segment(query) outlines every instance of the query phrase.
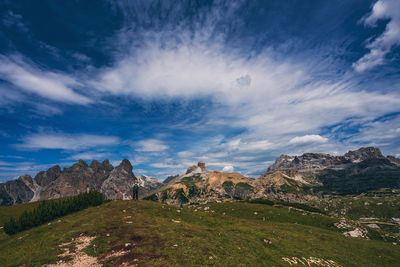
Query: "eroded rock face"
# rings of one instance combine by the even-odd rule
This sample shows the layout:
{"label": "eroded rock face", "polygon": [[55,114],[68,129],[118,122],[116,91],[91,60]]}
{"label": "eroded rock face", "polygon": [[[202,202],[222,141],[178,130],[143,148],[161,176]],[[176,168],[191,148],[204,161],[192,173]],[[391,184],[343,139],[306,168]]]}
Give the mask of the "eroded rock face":
{"label": "eroded rock face", "polygon": [[15,180],[9,181],[5,183],[0,184],[0,206],[19,204],[28,202],[33,197],[34,193],[24,182],[30,183],[32,180],[31,176],[27,175],[24,175]]}
{"label": "eroded rock face", "polygon": [[46,171],[42,171],[38,173],[35,177],[35,179],[36,183],[40,186],[45,186],[49,184],[58,178],[61,174],[61,168],[57,165],[55,166],[50,168]]}
{"label": "eroded rock face", "polygon": [[147,190],[149,191],[154,190],[158,188],[163,185],[163,182],[162,182],[155,178],[145,175],[141,175],[137,177],[140,190],[141,189]]}
{"label": "eroded rock face", "polygon": [[388,158],[387,159],[392,163],[398,166],[400,166],[400,159],[390,155],[386,157]]}
{"label": "eroded rock face", "polygon": [[108,199],[132,199],[132,189],[134,184],[137,180],[132,171],[132,166],[128,159],[124,159],[119,166],[112,170],[109,176],[103,183],[100,190],[106,197]]}
{"label": "eroded rock face", "polygon": [[271,172],[282,169],[292,169],[296,170],[311,169],[321,169],[342,163],[342,159],[339,157],[332,156],[328,154],[318,153],[306,153],[300,156],[295,156],[281,155],[268,169],[269,172]]}
{"label": "eroded rock face", "polygon": [[196,165],[192,166],[187,169],[186,174],[194,173],[198,173],[207,172],[206,166],[204,162],[198,162],[197,167]]}
{"label": "eroded rock face", "polygon": [[[300,156],[294,156],[282,155],[277,158],[274,164],[271,165],[268,169],[269,172],[285,169],[305,170],[310,169],[323,169],[345,164],[356,163],[371,159],[383,159],[385,158],[382,154],[379,148],[369,147],[363,147],[357,150],[348,152],[342,156],[333,156],[328,154],[320,153],[305,153]],[[397,158],[392,157],[391,160],[395,159]]]}
{"label": "eroded rock face", "polygon": [[368,159],[380,158],[384,158],[379,148],[369,147],[363,147],[359,149],[354,151],[350,151],[345,154],[344,154],[343,158],[353,163],[357,163]]}
{"label": "eroded rock face", "polygon": [[132,165],[126,158],[115,170],[108,160],[101,162],[93,160],[89,166],[85,161],[81,160],[62,171],[59,166],[54,166],[46,171],[42,171],[37,174],[33,180],[29,175],[21,176],[19,179],[0,184],[0,204],[1,206],[40,200],[53,199],[68,196],[76,195],[87,191],[87,189],[100,191],[105,193],[106,197],[110,199],[126,199],[131,198],[131,189],[133,184],[136,179],[132,172]]}

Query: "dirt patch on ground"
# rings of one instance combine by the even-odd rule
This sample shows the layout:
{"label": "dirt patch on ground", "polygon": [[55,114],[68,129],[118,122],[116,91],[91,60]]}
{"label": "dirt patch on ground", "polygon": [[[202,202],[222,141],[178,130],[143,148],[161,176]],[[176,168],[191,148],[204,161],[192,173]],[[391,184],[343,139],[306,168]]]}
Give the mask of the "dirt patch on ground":
{"label": "dirt patch on ground", "polygon": [[50,264],[44,266],[48,267],[100,267],[103,265],[98,262],[97,258],[88,255],[82,251],[85,248],[90,245],[91,241],[96,237],[91,237],[84,235],[80,235],[79,237],[74,239],[70,242],[61,244],[60,247],[64,249],[63,253],[59,255],[59,257],[66,258],[72,258],[72,260],[61,260],[54,264]]}

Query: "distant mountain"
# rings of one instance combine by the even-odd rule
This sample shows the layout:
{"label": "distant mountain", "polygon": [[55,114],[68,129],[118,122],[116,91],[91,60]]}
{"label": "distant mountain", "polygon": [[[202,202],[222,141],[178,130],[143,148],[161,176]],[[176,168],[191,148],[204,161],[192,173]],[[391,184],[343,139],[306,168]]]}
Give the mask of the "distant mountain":
{"label": "distant mountain", "polygon": [[179,174],[177,175],[172,175],[167,177],[163,182],[165,184],[169,183],[170,181],[179,176]]}
{"label": "distant mountain", "polygon": [[336,193],[356,194],[362,192],[383,188],[400,188],[400,160],[392,156],[385,157],[382,153],[379,148],[369,147],[363,147],[357,150],[348,152],[342,156],[332,156],[328,154],[318,153],[306,153],[300,156],[295,156],[281,155],[269,168],[265,176],[276,171],[291,171],[294,176],[313,186],[320,191],[324,191]]}
{"label": "distant mountain", "polygon": [[131,192],[133,184],[137,181],[140,187],[139,196],[154,200],[177,204],[181,203],[206,201],[211,200],[242,199],[267,197],[290,201],[303,201],[340,194],[358,194],[363,192],[385,188],[400,189],[400,159],[392,156],[385,157],[378,148],[370,147],[364,147],[357,150],[348,152],[342,156],[334,156],[322,153],[307,153],[298,156],[280,155],[265,173],[256,179],[250,178],[236,172],[228,173],[207,170],[205,163],[200,162],[196,165],[189,167],[184,175],[169,177],[163,182],[151,177],[142,175],[136,178],[132,171],[132,165],[126,158],[115,169],[107,160],[100,162],[93,160],[89,166],[83,159],[62,171],[58,165],[38,173],[34,178],[26,174],[17,179],[0,184],[0,205],[10,205],[74,195],[90,190],[96,190],[102,192],[109,199],[131,199]]}
{"label": "distant mountain", "polygon": [[81,160],[74,164],[70,167],[63,170],[57,165],[48,169],[47,171],[41,171],[33,178],[27,174],[18,178],[19,179],[9,181],[5,183],[0,183],[0,206],[10,205],[41,200],[53,199],[68,196],[76,195],[87,190],[96,190],[101,192],[105,195],[107,199],[132,199],[132,187],[134,183],[138,181],[140,188],[139,192],[145,193],[149,190],[153,190],[163,183],[151,178],[135,177],[132,171],[132,166],[129,160],[124,159],[118,167],[113,167],[107,159],[102,162],[93,160],[89,166],[85,161]]}
{"label": "distant mountain", "polygon": [[164,183],[156,178],[145,175],[141,175],[137,177],[140,190],[139,195],[140,193],[140,197],[147,196],[148,194],[164,185]]}
{"label": "distant mountain", "polygon": [[357,194],[362,192],[384,188],[400,188],[400,160],[392,156],[384,157],[378,148],[366,147],[351,151],[342,156],[333,156],[321,153],[306,153],[300,156],[293,156],[283,155],[279,156],[266,172],[256,179],[246,177],[239,173],[226,173],[214,171],[207,171],[204,163],[189,167],[184,175],[171,178],[168,182],[155,193],[146,198],[173,204],[192,202],[199,202],[218,199],[222,200],[233,198],[241,199],[267,197],[289,201],[304,201],[336,194]]}
{"label": "distant mountain", "polygon": [[185,174],[170,179],[163,187],[159,188],[157,192],[147,197],[149,199],[161,201],[172,204],[177,204],[181,203],[194,202],[205,200],[215,200],[221,198],[246,198],[251,191],[252,186],[250,184],[254,179],[244,176],[239,173],[225,173],[214,171],[207,171],[205,163],[199,162],[198,164],[188,168]]}

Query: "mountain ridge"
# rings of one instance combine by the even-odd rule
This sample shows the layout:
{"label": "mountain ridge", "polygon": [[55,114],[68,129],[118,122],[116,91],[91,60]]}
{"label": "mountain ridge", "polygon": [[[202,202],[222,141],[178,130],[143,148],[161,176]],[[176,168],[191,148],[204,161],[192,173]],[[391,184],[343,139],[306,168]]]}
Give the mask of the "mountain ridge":
{"label": "mountain ridge", "polygon": [[298,156],[280,155],[267,171],[256,179],[244,176],[240,173],[227,173],[216,171],[207,171],[205,162],[200,162],[196,165],[189,167],[184,175],[170,176],[163,182],[151,177],[144,175],[137,177],[133,174],[131,162],[126,159],[122,160],[119,166],[114,168],[107,159],[102,162],[93,160],[89,166],[83,159],[62,170],[57,164],[46,171],[41,171],[33,178],[29,175],[24,175],[15,180],[0,184],[0,205],[10,205],[74,195],[90,190],[100,191],[109,199],[131,199],[131,193],[132,187],[135,182],[139,183],[141,197],[178,204],[213,199],[239,199],[267,197],[289,201],[307,201],[314,198],[326,197],[333,194],[357,194],[365,191],[383,188],[400,188],[400,159],[390,156],[385,157],[379,148],[369,147],[363,147],[357,150],[350,151],[341,156],[334,156],[324,153],[305,153]]}

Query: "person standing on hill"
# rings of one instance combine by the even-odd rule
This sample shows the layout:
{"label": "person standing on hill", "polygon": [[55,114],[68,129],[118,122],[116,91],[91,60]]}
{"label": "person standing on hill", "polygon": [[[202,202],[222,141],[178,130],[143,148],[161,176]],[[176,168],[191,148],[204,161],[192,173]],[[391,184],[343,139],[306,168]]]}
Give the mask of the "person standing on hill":
{"label": "person standing on hill", "polygon": [[133,190],[132,195],[132,199],[134,200],[138,200],[139,187],[137,182],[135,182],[135,183],[132,190]]}

